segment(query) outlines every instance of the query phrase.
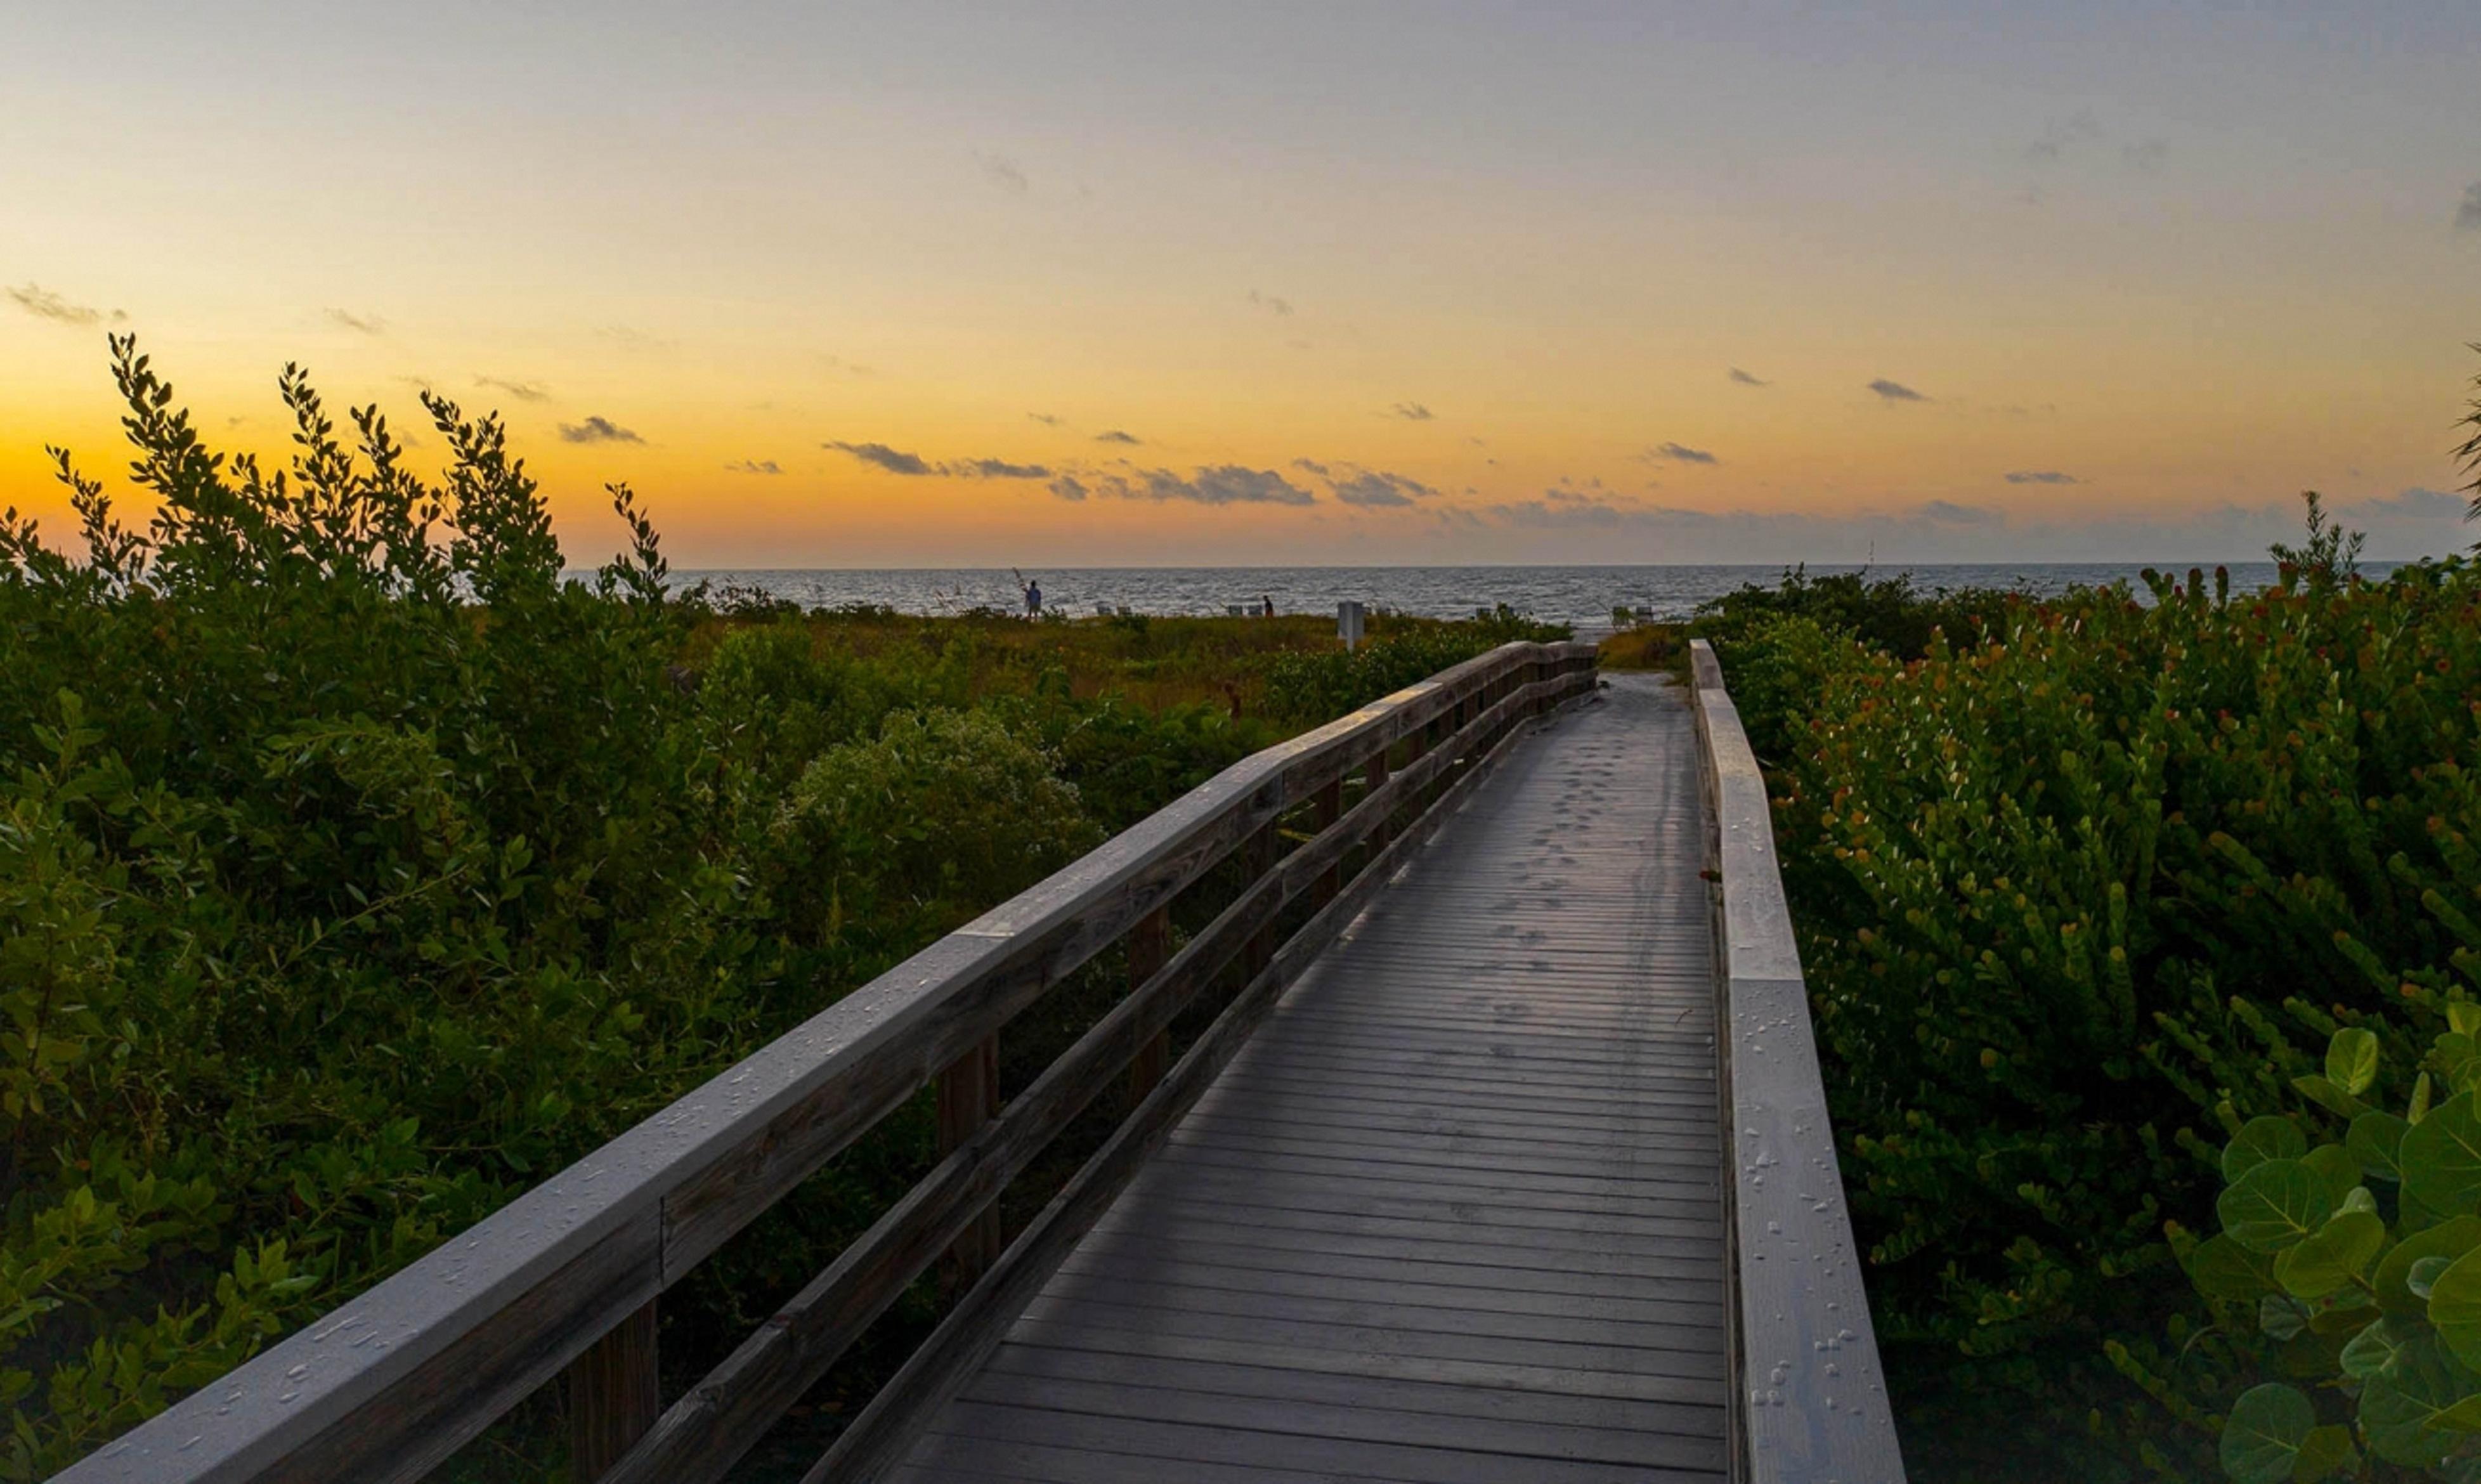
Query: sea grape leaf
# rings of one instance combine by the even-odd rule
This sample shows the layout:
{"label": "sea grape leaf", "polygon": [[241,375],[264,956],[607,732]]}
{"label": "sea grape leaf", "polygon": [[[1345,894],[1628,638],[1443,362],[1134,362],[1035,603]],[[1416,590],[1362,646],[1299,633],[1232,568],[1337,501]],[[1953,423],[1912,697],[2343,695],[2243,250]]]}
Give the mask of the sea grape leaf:
{"label": "sea grape leaf", "polygon": [[2276,1260],[2275,1275],[2286,1290],[2303,1299],[2323,1298],[2355,1283],[2376,1258],[2386,1241],[2385,1226],[2378,1216],[2368,1211],[2338,1211],[2311,1234],[2283,1252]]}
{"label": "sea grape leaf", "polygon": [[2465,1433],[2481,1432],[2481,1393],[2466,1397],[2436,1415],[2428,1424],[2434,1428]]}
{"label": "sea grape leaf", "polygon": [[2313,1404],[2306,1394],[2291,1386],[2269,1383],[2253,1387],[2233,1403],[2220,1439],[2220,1459],[2227,1473],[2238,1484],[2289,1484],[2294,1465],[2309,1436],[2317,1424]]}
{"label": "sea grape leaf", "polygon": [[2408,1105],[2407,1118],[2409,1123],[2416,1125],[2424,1121],[2430,1108],[2432,1098],[2432,1083],[2429,1074],[2424,1071],[2417,1075]]}
{"label": "sea grape leaf", "polygon": [[2200,1243],[2190,1261],[2191,1278],[2200,1292],[2207,1297],[2232,1301],[2250,1301],[2276,1290],[2273,1265],[2265,1254],[2250,1251],[2225,1235],[2216,1235]]}
{"label": "sea grape leaf", "polygon": [[2481,1003],[2463,1000],[2448,1002],[2446,1009],[2451,1033],[2470,1036],[2481,1031]]}
{"label": "sea grape leaf", "polygon": [[2390,1312],[2412,1315],[2429,1312],[2429,1301],[2412,1290],[2412,1264],[2425,1259],[2458,1259],[2481,1245],[2481,1216],[2458,1216],[2401,1239],[2377,1264],[2377,1302]]}
{"label": "sea grape leaf", "polygon": [[[2468,1252],[2451,1262],[2430,1279],[2427,1316],[2443,1343],[2463,1363],[2481,1370],[2481,1252]],[[2445,1261],[2431,1257],[2414,1264],[2416,1275],[2430,1263]]]}
{"label": "sea grape leaf", "polygon": [[2339,1363],[2343,1375],[2354,1380],[2363,1380],[2379,1371],[2391,1362],[2397,1352],[2418,1330],[2408,1321],[2389,1315],[2366,1326],[2341,1348]]}
{"label": "sea grape leaf", "polygon": [[2365,1105],[2343,1090],[2339,1085],[2323,1076],[2311,1075],[2292,1079],[2292,1086],[2309,1099],[2341,1117],[2350,1118],[2364,1110]]}
{"label": "sea grape leaf", "polygon": [[2269,1293],[2259,1300],[2259,1328],[2263,1333],[2280,1342],[2291,1341],[2305,1332],[2308,1326],[2307,1317],[2298,1303],[2279,1293]]}
{"label": "sea grape leaf", "polygon": [[2303,1442],[2294,1463],[2291,1478],[2294,1484],[2310,1484],[2338,1474],[2357,1473],[2360,1461],[2348,1428],[2341,1424],[2324,1424],[2312,1429]]}
{"label": "sea grape leaf", "polygon": [[2250,1166],[2242,1177],[2224,1190],[2217,1203],[2217,1211],[2227,1235],[2243,1246],[2259,1252],[2279,1252],[2305,1238],[2333,1215],[2338,1201],[2322,1179],[2299,1159],[2270,1159]]}
{"label": "sea grape leaf", "polygon": [[2340,1144],[2322,1144],[2309,1151],[2302,1159],[2302,1162],[2324,1183],[2329,1194],[2339,1206],[2360,1184],[2361,1172],[2357,1159]]}
{"label": "sea grape leaf", "polygon": [[2406,1187],[2423,1206],[2435,1211],[2457,1213],[2469,1212],[2481,1196],[2481,1101],[2468,1091],[2440,1104],[2407,1132],[2398,1150]]}
{"label": "sea grape leaf", "polygon": [[2222,1173],[2227,1184],[2234,1184],[2253,1167],[2271,1159],[2297,1159],[2308,1151],[2307,1139],[2294,1125],[2285,1118],[2261,1115],[2247,1122],[2227,1145],[2222,1157]]}
{"label": "sea grape leaf", "polygon": [[2404,1118],[2386,1112],[2372,1109],[2355,1117],[2348,1131],[2345,1146],[2358,1161],[2366,1176],[2390,1180],[2400,1180],[2401,1169],[2398,1152],[2402,1138],[2411,1126]]}
{"label": "sea grape leaf", "polygon": [[2407,1276],[2407,1288],[2425,1302],[2431,1298],[2436,1281],[2456,1261],[2443,1257],[2426,1257],[2414,1261]]}
{"label": "sea grape leaf", "polygon": [[2419,1334],[2404,1344],[2390,1364],[2363,1383],[2358,1420],[2372,1451],[2387,1461],[2416,1470],[2436,1468],[2457,1445],[2456,1434],[2430,1425],[2436,1418],[2466,1398],[2468,1375],[2452,1362],[2433,1335]]}
{"label": "sea grape leaf", "polygon": [[2379,1067],[2379,1044],[2375,1033],[2361,1028],[2346,1028],[2335,1031],[2324,1060],[2326,1077],[2345,1093],[2356,1097],[2373,1086]]}

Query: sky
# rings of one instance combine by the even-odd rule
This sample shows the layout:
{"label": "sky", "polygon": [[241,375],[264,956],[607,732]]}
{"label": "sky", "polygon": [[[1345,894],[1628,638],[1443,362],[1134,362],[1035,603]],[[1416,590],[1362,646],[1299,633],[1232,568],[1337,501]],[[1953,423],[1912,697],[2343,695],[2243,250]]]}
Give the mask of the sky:
{"label": "sky", "polygon": [[94,474],[124,466],[104,336],[134,331],[220,447],[286,454],[278,370],[300,361],[334,405],[379,403],[400,430],[422,426],[419,387],[504,416],[576,561],[599,560],[623,541],[601,486],[626,480],[655,515],[675,567],[1456,562],[2239,560],[2297,529],[2297,491],[2320,488],[2385,558],[2468,547],[2453,453],[2481,337],[2481,13],[2469,0],[2193,4],[1221,3],[706,5],[0,5],[0,500],[65,530],[43,448],[63,443]]}

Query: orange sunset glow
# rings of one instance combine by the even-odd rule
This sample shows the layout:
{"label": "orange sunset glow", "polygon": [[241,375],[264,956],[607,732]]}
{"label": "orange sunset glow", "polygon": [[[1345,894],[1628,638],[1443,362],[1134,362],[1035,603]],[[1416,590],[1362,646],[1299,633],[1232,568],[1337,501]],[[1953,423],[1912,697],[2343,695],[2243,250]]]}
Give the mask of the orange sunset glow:
{"label": "orange sunset glow", "polygon": [[2316,486],[2390,558],[2466,546],[2450,437],[2481,303],[2481,9],[2404,2],[2358,8],[1474,6],[925,6],[601,10],[25,7],[12,13],[0,131],[0,497],[65,534],[44,445],[66,444],[95,473],[121,462],[105,333],[134,330],[222,447],[283,453],[277,369],[300,360],[335,404],[377,402],[417,426],[419,386],[501,413],[550,493],[572,559],[595,560],[620,539],[599,486],[632,482],[683,567],[1072,564],[2244,559],[2295,524],[2294,492]]}

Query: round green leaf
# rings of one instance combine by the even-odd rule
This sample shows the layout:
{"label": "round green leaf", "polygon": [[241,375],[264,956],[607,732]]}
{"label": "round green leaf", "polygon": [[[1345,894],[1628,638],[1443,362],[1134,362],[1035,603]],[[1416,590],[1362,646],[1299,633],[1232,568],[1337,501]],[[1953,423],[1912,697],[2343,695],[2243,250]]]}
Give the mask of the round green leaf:
{"label": "round green leaf", "polygon": [[2375,1033],[2358,1027],[2339,1029],[2332,1037],[2325,1060],[2326,1077],[2347,1093],[2356,1096],[2366,1091],[2374,1083],[2379,1066],[2379,1044]]}
{"label": "round green leaf", "polygon": [[2238,1484],[2289,1484],[2295,1462],[2316,1420],[2313,1405],[2306,1394],[2287,1385],[2264,1384],[2250,1389],[2234,1402],[2220,1439],[2220,1458],[2225,1471]]}
{"label": "round green leaf", "polygon": [[2259,1315],[2260,1331],[2278,1341],[2288,1341],[2303,1333],[2308,1327],[2308,1318],[2299,1303],[2280,1293],[2269,1293],[2259,1300]]}
{"label": "round green leaf", "polygon": [[2435,1282],[2456,1261],[2443,1257],[2426,1257],[2414,1261],[2407,1276],[2407,1288],[2426,1303],[2431,1298]]}
{"label": "round green leaf", "polygon": [[2227,1184],[2234,1184],[2251,1169],[2270,1159],[2297,1159],[2307,1152],[2307,1139],[2288,1120],[2269,1115],[2251,1119],[2228,1144],[2222,1156],[2222,1173]]}
{"label": "round green leaf", "polygon": [[2481,1244],[2481,1216],[2459,1216],[2400,1239],[2377,1265],[2377,1302],[2391,1313],[2429,1313],[2429,1301],[2412,1290],[2412,1264],[2425,1259],[2459,1259]]}
{"label": "round green leaf", "polygon": [[2408,1321],[2390,1315],[2366,1326],[2343,1345],[2339,1357],[2339,1365],[2344,1376],[2354,1380],[2363,1380],[2375,1374],[2392,1361],[2398,1350],[2419,1331]]}
{"label": "round green leaf", "polygon": [[2226,1235],[2217,1235],[2200,1243],[2190,1261],[2191,1278],[2200,1292],[2207,1297],[2230,1301],[2251,1301],[2275,1290],[2276,1287],[2272,1266],[2265,1255],[2242,1247]]}
{"label": "round green leaf", "polygon": [[2341,1424],[2324,1424],[2313,1429],[2304,1441],[2294,1464],[2292,1478],[2295,1484],[2308,1484],[2338,1474],[2358,1473],[2359,1458],[2348,1428]]}
{"label": "round green leaf", "polygon": [[2481,1393],[2467,1396],[2452,1406],[2442,1411],[2433,1418],[2429,1425],[2435,1428],[2462,1433],[2481,1432]]}
{"label": "round green leaf", "polygon": [[2468,1091],[2439,1105],[2407,1132],[2398,1150],[2406,1187],[2428,1210],[2451,1213],[2468,1213],[2481,1199],[2481,1103]]}
{"label": "round green leaf", "polygon": [[2365,1210],[2339,1211],[2311,1235],[2282,1253],[2275,1262],[2275,1276],[2287,1292],[2304,1299],[2326,1297],[2355,1283],[2376,1258],[2387,1237],[2383,1221]]}
{"label": "round green leaf", "polygon": [[2412,1469],[2437,1468],[2457,1444],[2456,1434],[2431,1426],[2433,1419],[2465,1399],[2468,1376],[2447,1356],[2434,1336],[2421,1333],[2403,1345],[2390,1364],[2363,1383],[2358,1419],[2373,1452],[2385,1460]]}
{"label": "round green leaf", "polygon": [[2259,1252],[2279,1252],[2300,1241],[2325,1223],[2339,1203],[2323,1179],[2298,1159],[2270,1159],[2254,1164],[2220,1195],[2216,1208],[2226,1233],[2241,1245]]}
{"label": "round green leaf", "polygon": [[2370,1177],[2390,1180],[2400,1180],[2399,1145],[2410,1125],[2406,1120],[2391,1113],[2373,1110],[2358,1115],[2352,1122],[2346,1138],[2346,1148],[2360,1163],[2364,1174]]}
{"label": "round green leaf", "polygon": [[2338,1206],[2360,1183],[2361,1173],[2359,1162],[2341,1144],[2321,1144],[2303,1155],[2301,1162],[2322,1181]]}
{"label": "round green leaf", "polygon": [[[2431,1281],[2426,1314],[2440,1338],[2456,1357],[2468,1365],[2481,1369],[2481,1250],[2457,1258]],[[2425,1264],[2415,1263],[2416,1272]]]}

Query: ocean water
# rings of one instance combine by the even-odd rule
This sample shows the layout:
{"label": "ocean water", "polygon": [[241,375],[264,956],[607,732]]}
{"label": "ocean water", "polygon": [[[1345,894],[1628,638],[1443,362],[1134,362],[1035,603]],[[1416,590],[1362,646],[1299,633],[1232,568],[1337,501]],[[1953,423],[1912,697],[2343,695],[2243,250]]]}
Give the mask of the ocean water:
{"label": "ocean water", "polygon": [[[1717,565],[1068,568],[1025,572],[1041,586],[1046,607],[1073,616],[1094,615],[1100,604],[1154,615],[1212,615],[1271,597],[1279,612],[1333,613],[1339,601],[1356,600],[1372,610],[1438,617],[1463,616],[1502,604],[1549,622],[1601,624],[1620,606],[1666,618],[1686,617],[1699,605],[1748,583],[1772,584],[1784,574],[1778,565]],[[1023,607],[1017,577],[1008,569],[912,569],[703,570],[675,572],[674,583],[753,587],[814,609],[868,603],[917,613],[953,613],[981,606],[1012,612]],[[2126,582],[2147,602],[2137,564],[2022,563],[1880,565],[1873,576],[1908,572],[1921,588],[2003,587],[2050,596],[2070,586]],[[2271,561],[2226,562],[2235,590],[2270,586],[2277,573]],[[1862,570],[1852,566],[1815,565],[1813,575]],[[2363,570],[2378,577],[2392,564],[2369,563]]]}

